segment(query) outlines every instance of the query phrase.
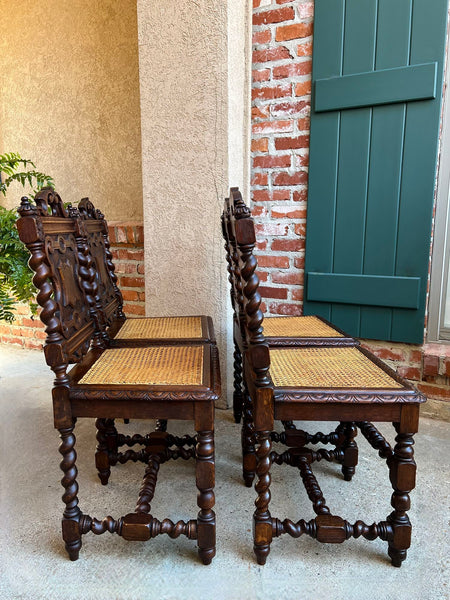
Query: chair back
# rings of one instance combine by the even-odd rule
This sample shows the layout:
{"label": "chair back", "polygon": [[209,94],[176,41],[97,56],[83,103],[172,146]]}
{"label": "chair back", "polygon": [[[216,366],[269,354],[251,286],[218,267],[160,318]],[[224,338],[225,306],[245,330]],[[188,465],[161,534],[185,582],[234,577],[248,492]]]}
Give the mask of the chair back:
{"label": "chair back", "polygon": [[97,307],[102,313],[104,325],[110,325],[114,319],[125,319],[123,312],[123,297],[117,285],[117,278],[109,241],[108,228],[104,215],[98,210],[88,198],[83,198],[78,205],[79,212],[84,224],[84,229],[89,250],[94,262],[95,276],[98,289]]}
{"label": "chair back", "polygon": [[250,210],[245,204],[238,189],[232,187],[230,194],[228,215],[224,217],[224,222],[228,217],[234,254],[232,259],[235,284],[234,290],[236,303],[239,308],[239,316],[246,349],[247,362],[253,372],[253,377],[256,387],[267,387],[271,384],[268,372],[270,364],[269,349],[263,334],[263,314],[260,309],[261,297],[258,291],[259,279],[256,272],[257,261],[253,253],[256,241],[255,229]]}
{"label": "chair back", "polygon": [[20,216],[17,225],[20,239],[27,247],[31,254],[29,265],[34,272],[33,283],[38,290],[37,301],[42,308],[40,316],[46,327],[45,331],[47,336],[44,348],[47,363],[55,372],[60,383],[66,381],[66,369],[69,364],[79,362],[87,352],[94,337],[95,327],[93,316],[96,292],[92,264],[84,237],[84,233],[80,228],[82,222],[75,208],[65,209],[60,197],[52,188],[44,188],[36,196],[33,205],[28,198],[23,197],[18,212]]}
{"label": "chair back", "polygon": [[238,188],[230,188],[230,198],[225,198],[223,211],[221,219],[222,223],[222,232],[225,244],[227,267],[229,275],[231,304],[234,316],[234,321],[238,331],[239,337],[236,341],[241,345],[245,342],[245,336],[243,326],[243,322],[245,317],[244,312],[241,281],[240,277],[236,242],[233,231],[231,219],[231,214],[234,209],[235,203],[240,201],[243,203],[241,195]]}

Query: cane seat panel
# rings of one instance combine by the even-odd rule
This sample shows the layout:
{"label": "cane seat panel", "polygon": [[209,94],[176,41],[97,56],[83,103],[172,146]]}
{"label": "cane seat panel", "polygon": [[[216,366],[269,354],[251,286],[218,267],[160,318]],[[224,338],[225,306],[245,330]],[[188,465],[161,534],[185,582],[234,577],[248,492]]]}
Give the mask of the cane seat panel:
{"label": "cane seat panel", "polygon": [[126,339],[130,338],[137,339],[167,339],[171,338],[178,339],[202,339],[202,319],[198,316],[185,316],[183,317],[158,317],[136,318],[128,319],[114,337],[114,339]]}
{"label": "cane seat panel", "polygon": [[103,385],[142,385],[193,386],[200,386],[203,382],[203,346],[161,346],[156,347],[107,349],[80,380],[78,384]]}
{"label": "cane seat panel", "polygon": [[264,335],[268,337],[317,338],[326,337],[345,337],[341,333],[315,316],[304,316],[296,317],[291,316],[287,317],[273,317],[265,319],[263,324],[264,330]]}
{"label": "cane seat panel", "polygon": [[384,389],[401,390],[404,386],[389,375],[356,348],[346,347],[306,347],[302,348],[284,348],[270,349],[270,373],[275,387],[329,388]]}

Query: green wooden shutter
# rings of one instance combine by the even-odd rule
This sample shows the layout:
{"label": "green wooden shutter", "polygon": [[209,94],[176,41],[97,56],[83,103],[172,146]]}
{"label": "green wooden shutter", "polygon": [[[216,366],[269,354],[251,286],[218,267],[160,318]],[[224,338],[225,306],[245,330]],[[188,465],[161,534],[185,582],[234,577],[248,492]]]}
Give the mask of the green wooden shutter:
{"label": "green wooden shutter", "polygon": [[442,89],[442,76],[445,51],[447,0],[315,0],[310,161],[305,269],[306,279],[304,314],[320,314],[353,335],[368,338],[421,343],[423,339],[428,267]]}

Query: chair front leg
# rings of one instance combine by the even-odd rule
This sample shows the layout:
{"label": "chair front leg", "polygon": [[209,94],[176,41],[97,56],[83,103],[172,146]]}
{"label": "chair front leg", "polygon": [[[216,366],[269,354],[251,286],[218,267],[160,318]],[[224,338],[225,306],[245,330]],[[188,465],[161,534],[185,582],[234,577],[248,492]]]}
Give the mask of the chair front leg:
{"label": "chair front leg", "polygon": [[271,431],[259,431],[256,435],[258,444],[256,454],[257,460],[256,471],[258,479],[255,488],[258,495],[255,503],[256,509],[254,513],[254,550],[258,564],[264,565],[270,550],[270,546],[272,539],[272,519],[269,511],[271,474],[270,476],[271,459],[270,456],[272,445],[270,435]]}
{"label": "chair front leg", "polygon": [[96,467],[98,471],[98,476],[103,486],[107,484],[111,473],[110,466],[117,462],[118,442],[118,436],[113,419],[96,419],[97,435],[98,444],[95,459]]}
{"label": "chair front leg", "polygon": [[74,447],[76,440],[74,433],[74,426],[71,427],[59,429],[61,441],[59,451],[63,457],[60,466],[64,474],[61,483],[65,490],[62,499],[66,506],[63,514],[62,527],[62,534],[70,560],[74,561],[78,559],[82,544],[81,540],[80,521],[82,514],[78,504],[78,485],[76,481],[77,473],[77,469],[75,465],[77,455]]}
{"label": "chair front leg", "polygon": [[395,439],[396,443],[393,455],[389,461],[389,468],[390,478],[394,491],[391,498],[391,504],[394,510],[387,518],[393,528],[393,537],[389,544],[388,553],[394,566],[399,567],[406,558],[408,549],[411,543],[411,524],[407,512],[410,507],[410,501],[409,494],[415,487],[416,464],[414,460],[413,433],[403,432],[399,423],[395,423],[394,426],[398,434]]}
{"label": "chair front leg", "polygon": [[214,445],[214,433],[211,429],[207,431],[197,431],[196,462],[196,483],[198,490],[197,503],[200,510],[198,514],[197,525],[197,534],[198,554],[204,565],[210,564],[216,553],[216,527],[215,514],[213,509],[215,502],[214,488],[215,480]]}
{"label": "chair front leg", "polygon": [[255,478],[256,470],[255,436],[253,418],[253,411],[252,400],[245,385],[244,388],[243,413],[241,438],[243,465],[243,476],[244,482],[247,487],[251,487]]}
{"label": "chair front leg", "polygon": [[340,461],[342,465],[342,471],[345,481],[350,481],[355,473],[358,462],[358,447],[355,441],[358,431],[354,422],[341,422],[336,430],[336,432],[343,436],[344,440],[337,448],[343,451],[343,455]]}

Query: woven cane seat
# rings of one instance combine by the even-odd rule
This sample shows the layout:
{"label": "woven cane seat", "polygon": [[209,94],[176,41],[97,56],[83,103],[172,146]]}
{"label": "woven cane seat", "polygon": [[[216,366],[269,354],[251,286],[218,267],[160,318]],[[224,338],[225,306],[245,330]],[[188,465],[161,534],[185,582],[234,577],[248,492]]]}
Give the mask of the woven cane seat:
{"label": "woven cane seat", "polygon": [[125,348],[109,349],[105,351],[84,376],[80,379],[79,384],[102,385],[145,385],[188,386],[203,385],[203,346],[164,346],[161,347]]}
{"label": "woven cane seat", "polygon": [[114,337],[114,339],[125,339],[129,338],[138,339],[167,339],[171,338],[176,339],[202,339],[202,319],[198,316],[184,316],[182,317],[158,317],[136,318],[128,319]]}
{"label": "woven cane seat", "polygon": [[302,348],[278,348],[270,350],[270,373],[275,387],[329,388],[384,389],[400,389],[404,387],[355,347],[323,347],[319,348],[309,347]]}
{"label": "woven cane seat", "polygon": [[291,316],[287,317],[273,317],[265,319],[263,324],[265,337],[321,338],[322,337],[344,337],[342,333],[325,323],[320,319],[315,316],[306,316],[294,317]]}

